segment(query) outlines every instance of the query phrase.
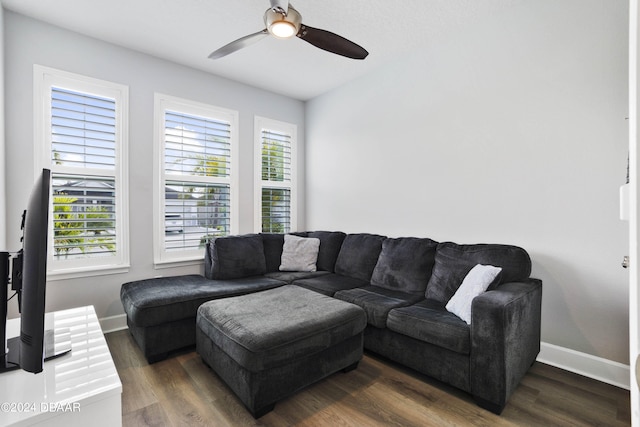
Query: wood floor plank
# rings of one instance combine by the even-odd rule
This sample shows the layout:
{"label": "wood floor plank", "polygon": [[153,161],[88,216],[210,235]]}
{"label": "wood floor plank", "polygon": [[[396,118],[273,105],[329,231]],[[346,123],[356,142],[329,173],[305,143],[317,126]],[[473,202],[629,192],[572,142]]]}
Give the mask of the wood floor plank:
{"label": "wood floor plank", "polygon": [[158,398],[143,372],[139,369],[131,367],[117,370],[123,386],[122,401],[122,407],[123,413],[133,412],[151,405],[158,403]]}
{"label": "wood floor plank", "polygon": [[159,403],[155,403],[134,411],[126,412],[123,411],[123,426],[135,427],[152,426],[163,427],[171,425],[171,423],[165,411]]}
{"label": "wood floor plank", "polygon": [[[124,369],[130,367],[140,367],[146,365],[147,363],[141,351],[134,341],[132,336],[126,331],[119,331],[106,335],[109,349],[117,369]],[[107,339],[112,336],[115,339]]]}
{"label": "wood floor plank", "polygon": [[500,417],[477,406],[469,394],[375,355],[366,353],[357,370],[346,373],[337,373],[277,403],[274,410],[256,421],[223,381],[205,364],[193,349],[174,354],[164,361],[149,366],[127,330],[108,333],[106,337],[123,385],[123,426],[263,426],[267,427],[296,426],[318,427],[385,426],[415,427],[452,425],[463,426],[605,426],[622,427],[630,425],[630,399],[628,391],[540,363],[535,363],[514,393]]}
{"label": "wood floor plank", "polygon": [[172,425],[179,426],[187,425],[192,426],[206,426],[211,425],[210,420],[216,419],[217,415],[214,405],[207,399],[203,399],[187,373],[180,364],[178,358],[172,358],[150,365],[145,366],[141,368],[148,381],[168,415]]}

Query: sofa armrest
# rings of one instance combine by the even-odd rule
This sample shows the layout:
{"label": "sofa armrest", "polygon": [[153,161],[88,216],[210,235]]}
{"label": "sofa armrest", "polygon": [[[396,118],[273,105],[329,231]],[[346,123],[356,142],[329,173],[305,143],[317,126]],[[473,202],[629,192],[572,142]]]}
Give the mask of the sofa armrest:
{"label": "sofa armrest", "polygon": [[501,413],[508,399],[535,360],[540,350],[541,307],[542,283],[539,279],[528,279],[524,281],[506,283],[475,298],[472,303],[470,372],[471,392],[479,405],[497,414]]}

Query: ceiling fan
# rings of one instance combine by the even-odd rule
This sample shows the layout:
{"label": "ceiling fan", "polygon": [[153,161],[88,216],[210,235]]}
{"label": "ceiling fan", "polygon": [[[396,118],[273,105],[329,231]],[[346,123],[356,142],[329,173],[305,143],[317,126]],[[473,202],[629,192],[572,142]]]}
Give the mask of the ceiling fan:
{"label": "ceiling fan", "polygon": [[216,50],[209,55],[209,59],[218,59],[254,43],[269,35],[279,38],[289,38],[295,36],[319,48],[332,53],[355,59],[363,59],[369,54],[364,48],[338,35],[328,31],[307,26],[302,23],[302,18],[299,12],[291,6],[287,0],[270,0],[271,6],[264,14],[266,28],[258,32],[245,36],[226,45]]}

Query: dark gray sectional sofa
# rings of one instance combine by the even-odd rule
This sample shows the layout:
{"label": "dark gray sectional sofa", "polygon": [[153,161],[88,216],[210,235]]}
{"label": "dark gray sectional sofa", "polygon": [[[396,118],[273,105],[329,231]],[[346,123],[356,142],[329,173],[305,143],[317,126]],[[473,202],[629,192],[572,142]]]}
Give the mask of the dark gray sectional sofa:
{"label": "dark gray sectional sofa", "polygon": [[[390,238],[374,234],[347,234],[340,232],[315,231],[292,234],[320,239],[316,271],[279,271],[284,241],[283,234],[256,234],[218,238],[207,244],[205,258],[205,276],[192,275],[151,279],[127,283],[122,286],[121,297],[131,333],[150,363],[164,358],[169,352],[195,343],[195,320],[198,307],[206,301],[256,292],[288,284],[293,284],[363,307],[368,323],[364,333],[364,348],[470,393],[480,406],[499,414],[540,351],[540,331],[542,282],[531,277],[531,259],[524,249],[515,246],[491,244],[462,245],[450,242],[439,243],[427,238]],[[497,266],[503,269],[486,291],[473,299],[470,325],[445,307],[472,268],[478,264]]]}

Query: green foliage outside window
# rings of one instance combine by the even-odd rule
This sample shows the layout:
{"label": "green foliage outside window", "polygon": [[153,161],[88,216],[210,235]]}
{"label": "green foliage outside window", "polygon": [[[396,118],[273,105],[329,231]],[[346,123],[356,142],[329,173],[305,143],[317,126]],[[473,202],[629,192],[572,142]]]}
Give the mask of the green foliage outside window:
{"label": "green foliage outside window", "polygon": [[[53,196],[53,207],[54,249],[57,256],[67,256],[75,250],[85,253],[93,247],[104,249],[108,251],[115,251],[114,237],[108,234],[108,229],[113,227],[112,221],[110,221],[111,215],[104,206],[89,206],[84,208],[84,212],[75,210],[73,206],[79,199],[61,193]],[[105,218],[109,221],[99,221]]]}
{"label": "green foliage outside window", "polygon": [[225,177],[229,175],[229,159],[221,156],[205,155],[197,155],[193,157],[196,162],[196,164],[193,170],[195,175],[213,177]]}
{"label": "green foliage outside window", "polygon": [[284,147],[282,144],[274,140],[269,140],[265,138],[262,145],[262,181],[274,181],[281,182],[285,181]]}
{"label": "green foliage outside window", "polygon": [[73,211],[72,204],[76,202],[77,198],[58,195],[54,197],[53,211],[54,219],[54,247],[56,256],[63,255],[68,255],[69,252],[77,248],[83,253],[85,252],[84,239],[81,237],[83,233],[82,228],[83,224],[79,220],[78,214]]}

